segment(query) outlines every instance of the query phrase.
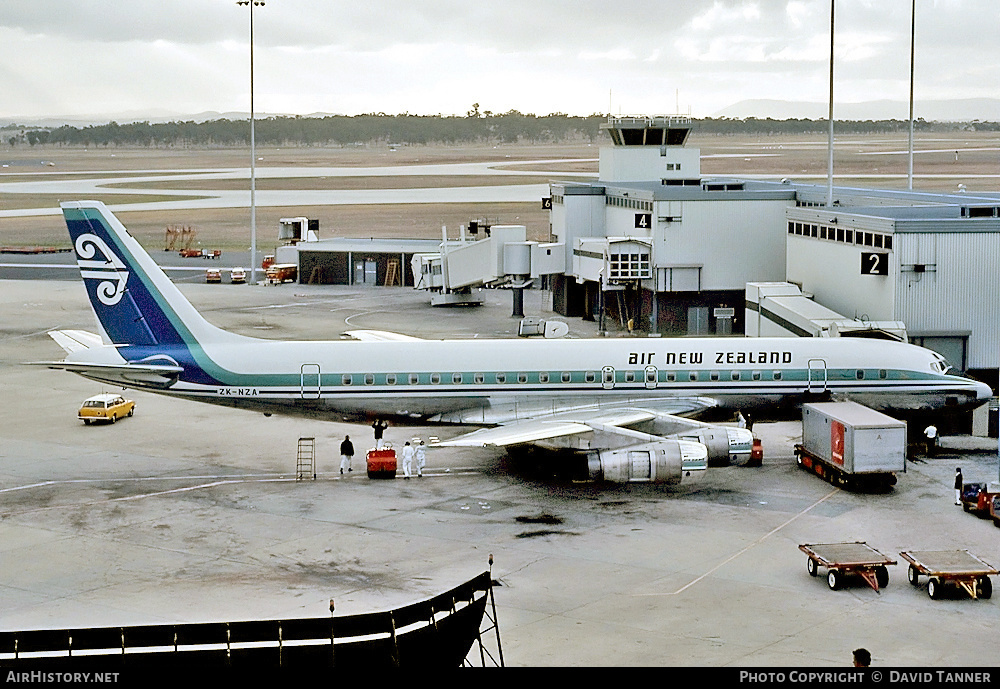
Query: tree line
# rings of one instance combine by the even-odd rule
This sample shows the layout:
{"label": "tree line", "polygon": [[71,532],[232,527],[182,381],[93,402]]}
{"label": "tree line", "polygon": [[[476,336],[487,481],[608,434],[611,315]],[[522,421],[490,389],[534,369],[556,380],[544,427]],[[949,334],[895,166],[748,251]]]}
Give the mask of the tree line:
{"label": "tree line", "polygon": [[[260,145],[289,146],[461,143],[553,143],[583,140],[604,142],[600,125],[608,120],[606,115],[573,116],[561,113],[539,116],[512,110],[505,113],[480,112],[478,103],[464,116],[371,113],[353,116],[295,117],[289,116],[257,118],[255,122],[255,140]],[[81,127],[66,125],[52,128],[9,126],[2,140],[9,146],[49,144],[61,146],[188,147],[233,147],[249,145],[249,120],[218,119],[204,122],[185,121],[161,123],[139,122],[125,124],[111,123]],[[821,134],[828,132],[828,120],[751,118],[693,118],[692,132],[709,135],[738,135]],[[882,134],[908,131],[909,123],[905,120],[867,120],[863,121],[836,121],[835,130],[840,134]],[[954,131],[959,130],[1000,131],[1000,124],[994,122],[950,123],[920,120],[915,121],[917,131]]]}

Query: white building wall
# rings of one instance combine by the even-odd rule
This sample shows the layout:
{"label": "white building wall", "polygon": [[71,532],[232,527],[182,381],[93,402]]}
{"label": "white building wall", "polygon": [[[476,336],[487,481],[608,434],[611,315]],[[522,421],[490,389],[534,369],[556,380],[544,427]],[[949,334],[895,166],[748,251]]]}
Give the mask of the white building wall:
{"label": "white building wall", "polygon": [[599,152],[600,180],[610,182],[629,182],[659,180],[665,178],[679,178],[696,179],[700,177],[700,150],[696,148],[666,146],[662,148],[655,146],[607,146],[601,148]]}
{"label": "white building wall", "polygon": [[747,282],[785,281],[785,213],[790,201],[719,200],[703,201],[659,202],[653,217],[671,216],[683,218],[680,222],[662,223],[657,221],[654,236],[654,261],[657,266],[686,265],[702,265],[701,290],[744,290]]}
{"label": "white building wall", "polygon": [[861,275],[861,251],[875,251],[871,248],[791,235],[787,235],[787,280],[801,285],[803,292],[813,294],[817,302],[849,318],[859,318],[869,320],[905,320],[896,318],[894,300],[895,280],[898,264],[894,259],[889,259],[889,276]]}
{"label": "white building wall", "polygon": [[911,334],[927,333],[972,332],[969,342],[968,368],[992,368],[997,366],[997,354],[1000,350],[1000,245],[996,233],[949,233],[899,233],[895,235],[896,247],[904,267],[912,262],[927,261],[925,272],[919,273],[909,270],[901,270],[896,277],[895,319],[904,321]]}
{"label": "white building wall", "polygon": [[573,266],[575,241],[577,238],[605,237],[605,197],[601,195],[572,195],[566,194],[563,204],[553,204],[552,231],[556,243],[561,243],[565,252],[564,262],[567,267]]}
{"label": "white building wall", "polygon": [[606,221],[605,232],[607,236],[628,236],[646,239],[653,239],[653,226],[645,229],[635,227],[636,223],[635,218],[636,214],[647,213],[652,216],[652,223],[655,227],[655,216],[652,212],[628,208],[622,208],[609,205],[606,208]]}

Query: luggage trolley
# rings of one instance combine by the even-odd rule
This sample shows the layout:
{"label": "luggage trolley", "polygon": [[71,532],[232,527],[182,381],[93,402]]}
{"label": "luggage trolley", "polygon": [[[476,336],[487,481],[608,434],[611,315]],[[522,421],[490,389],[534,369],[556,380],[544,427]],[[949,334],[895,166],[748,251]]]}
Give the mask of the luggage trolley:
{"label": "luggage trolley", "polygon": [[808,555],[807,570],[811,576],[817,576],[820,565],[828,568],[827,582],[830,588],[835,591],[842,587],[846,576],[859,575],[877,592],[888,585],[888,574],[887,565],[897,565],[895,561],[862,542],[823,544],[803,544],[798,547]]}
{"label": "luggage trolley", "polygon": [[919,575],[928,575],[928,593],[931,598],[936,600],[943,597],[946,584],[952,584],[964,590],[974,599],[978,598],[989,599],[992,595],[992,583],[989,576],[998,574],[998,570],[965,549],[953,551],[902,551],[899,555],[910,563],[907,574],[909,582],[914,586],[919,586]]}

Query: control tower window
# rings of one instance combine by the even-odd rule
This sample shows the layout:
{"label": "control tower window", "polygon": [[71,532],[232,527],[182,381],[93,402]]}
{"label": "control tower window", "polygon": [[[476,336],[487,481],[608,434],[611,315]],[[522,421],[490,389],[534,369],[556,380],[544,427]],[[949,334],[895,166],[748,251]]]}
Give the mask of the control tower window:
{"label": "control tower window", "polygon": [[667,138],[666,143],[667,145],[678,146],[684,145],[686,139],[690,129],[680,128],[671,128],[667,130]]}
{"label": "control tower window", "polygon": [[625,145],[634,145],[638,146],[643,145],[644,141],[643,142],[644,129],[622,129],[621,132],[623,143]]}

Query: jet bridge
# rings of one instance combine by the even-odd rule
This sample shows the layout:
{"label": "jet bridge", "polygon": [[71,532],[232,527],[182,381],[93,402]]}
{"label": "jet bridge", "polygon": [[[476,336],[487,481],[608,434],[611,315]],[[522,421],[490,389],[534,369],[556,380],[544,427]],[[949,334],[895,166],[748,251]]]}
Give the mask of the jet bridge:
{"label": "jet bridge", "polygon": [[852,319],[823,306],[801,291],[797,285],[785,282],[761,282],[746,284],[745,333],[749,337],[869,337],[907,342],[906,325],[900,321],[871,321],[860,319]]}
{"label": "jet bridge", "polygon": [[522,291],[542,275],[562,272],[564,268],[564,254],[560,245],[526,241],[527,231],[524,225],[481,225],[486,237],[472,240],[466,238],[465,225],[461,229],[461,237],[457,240],[447,238],[447,227],[442,227],[441,251],[437,254],[414,254],[411,264],[419,288],[435,292],[431,305],[482,304],[473,291],[481,287],[510,287],[513,291],[513,316],[523,316]]}

